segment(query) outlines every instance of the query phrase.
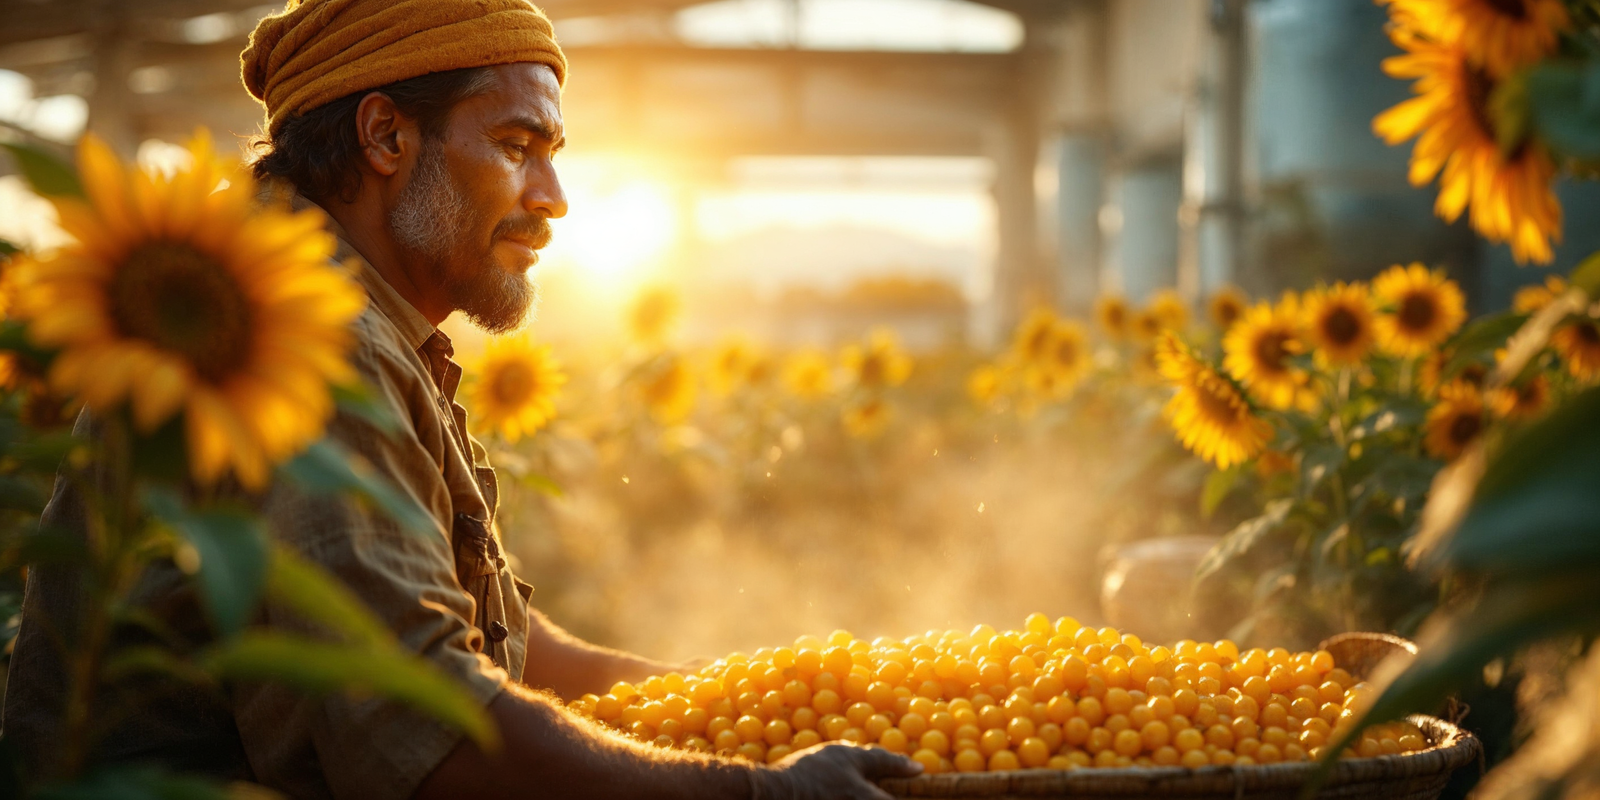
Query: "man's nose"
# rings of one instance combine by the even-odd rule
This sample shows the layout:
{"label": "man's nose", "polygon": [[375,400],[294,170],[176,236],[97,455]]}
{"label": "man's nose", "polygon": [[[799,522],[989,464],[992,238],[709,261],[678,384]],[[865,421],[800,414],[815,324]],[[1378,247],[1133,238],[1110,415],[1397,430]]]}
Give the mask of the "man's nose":
{"label": "man's nose", "polygon": [[547,218],[560,218],[566,216],[568,209],[568,202],[553,164],[547,162],[530,174],[528,184],[523,194],[522,203],[528,212],[539,214]]}

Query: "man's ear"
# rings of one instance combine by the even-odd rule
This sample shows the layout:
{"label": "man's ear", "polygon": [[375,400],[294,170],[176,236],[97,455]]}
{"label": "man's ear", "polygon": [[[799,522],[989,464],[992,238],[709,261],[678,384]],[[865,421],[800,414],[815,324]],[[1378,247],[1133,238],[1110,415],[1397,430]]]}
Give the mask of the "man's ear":
{"label": "man's ear", "polygon": [[390,97],[380,92],[372,92],[363,97],[357,108],[355,121],[358,136],[365,162],[373,171],[382,176],[393,176],[399,171],[401,162],[414,134],[414,129],[399,111]]}

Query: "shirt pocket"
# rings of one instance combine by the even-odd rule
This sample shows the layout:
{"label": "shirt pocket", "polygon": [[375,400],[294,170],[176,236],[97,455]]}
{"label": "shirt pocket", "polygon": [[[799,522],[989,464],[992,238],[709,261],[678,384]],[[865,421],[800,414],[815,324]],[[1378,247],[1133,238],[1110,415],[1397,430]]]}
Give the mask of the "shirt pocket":
{"label": "shirt pocket", "polygon": [[499,552],[499,546],[486,521],[459,512],[453,519],[453,540],[456,574],[463,589],[473,598],[476,608],[473,622],[485,635],[487,655],[500,667],[509,669],[509,650],[505,641],[509,634],[506,606],[499,577],[505,563]]}

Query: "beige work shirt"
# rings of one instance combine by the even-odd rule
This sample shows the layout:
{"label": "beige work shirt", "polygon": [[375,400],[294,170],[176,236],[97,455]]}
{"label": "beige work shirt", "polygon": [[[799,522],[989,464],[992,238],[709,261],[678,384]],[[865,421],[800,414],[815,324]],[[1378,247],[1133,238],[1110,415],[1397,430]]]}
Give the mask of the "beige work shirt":
{"label": "beige work shirt", "polygon": [[[487,705],[507,682],[522,679],[531,587],[515,578],[501,557],[494,517],[498,502],[497,483],[483,447],[468,434],[466,411],[454,400],[462,375],[449,340],[410,305],[340,237],[339,261],[353,264],[372,301],[357,321],[351,362],[379,401],[403,427],[392,437],[359,416],[339,413],[326,434],[366,460],[392,484],[427,510],[435,526],[426,536],[403,530],[382,514],[346,497],[308,494],[288,485],[274,486],[261,506],[275,536],[341,578],[395,633],[402,645],[454,677],[480,702]],[[97,755],[108,760],[153,760],[186,769],[259,782],[294,797],[406,798],[461,739],[461,734],[394,702],[337,694],[315,698],[271,683],[230,686],[223,696],[186,686],[109,698],[110,703],[137,697],[144,705],[105,740]],[[59,722],[62,670],[47,629],[74,619],[79,576],[69,570],[43,567],[31,573],[6,696],[4,734],[36,758],[46,758]],[[202,642],[207,633],[185,578],[169,565],[152,571],[137,593],[187,638]],[[59,479],[43,522],[82,530],[84,513],[73,486]],[[278,629],[311,632],[304,622],[286,610],[268,606],[258,622]],[[137,632],[128,632],[123,643],[142,643]]]}

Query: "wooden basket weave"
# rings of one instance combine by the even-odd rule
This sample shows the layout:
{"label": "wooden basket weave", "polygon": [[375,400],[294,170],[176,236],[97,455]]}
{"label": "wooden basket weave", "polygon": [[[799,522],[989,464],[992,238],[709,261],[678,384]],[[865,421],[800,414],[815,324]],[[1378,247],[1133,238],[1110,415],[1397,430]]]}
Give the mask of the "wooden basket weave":
{"label": "wooden basket weave", "polygon": [[[1129,800],[1133,798],[1185,798],[1211,800],[1295,800],[1316,765],[1308,763],[1278,763],[1269,765],[1213,766],[1193,770],[1181,767],[1091,768],[1062,771],[1037,769],[989,773],[944,774],[880,781],[881,787],[898,797],[970,798],[1072,798],[1076,800]],[[1481,745],[1474,736],[1450,723],[1433,717],[1413,716],[1408,719],[1420,728],[1432,746],[1426,750],[1401,755],[1342,759],[1316,795],[1319,800],[1366,798],[1374,800],[1432,800],[1440,795],[1454,770],[1478,760]],[[1354,675],[1365,676],[1383,659],[1399,651],[1416,653],[1414,644],[1393,635],[1354,633],[1333,637],[1321,645],[1333,655],[1337,664]]]}

